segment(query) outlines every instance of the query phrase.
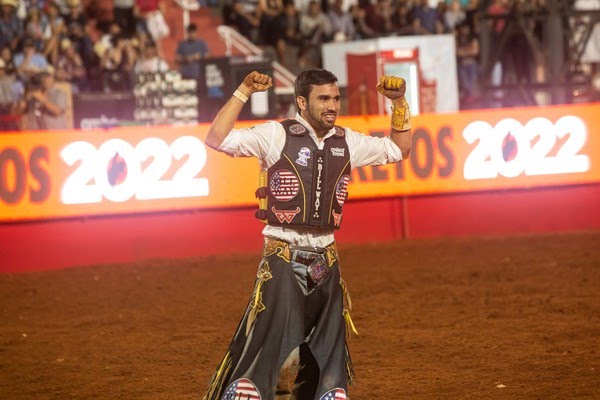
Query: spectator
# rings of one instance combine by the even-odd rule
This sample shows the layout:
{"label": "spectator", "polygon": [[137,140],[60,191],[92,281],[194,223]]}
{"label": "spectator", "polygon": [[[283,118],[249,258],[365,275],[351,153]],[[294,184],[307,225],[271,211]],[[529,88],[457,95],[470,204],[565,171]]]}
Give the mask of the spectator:
{"label": "spectator", "polygon": [[283,10],[283,5],[282,0],[259,0],[258,8],[257,10],[260,17],[259,32],[259,43],[265,45],[275,47],[280,36],[277,23],[279,16]]}
{"label": "spectator", "polygon": [[44,55],[36,50],[34,40],[31,38],[26,38],[23,43],[23,51],[15,55],[14,60],[17,73],[20,79],[25,83],[27,83],[31,77],[38,74],[50,65]]}
{"label": "spectator", "polygon": [[45,41],[51,38],[51,34],[50,27],[46,16],[41,14],[40,10],[36,8],[33,8],[29,10],[25,25],[25,35],[30,37],[34,40],[35,46],[37,51],[43,51],[45,46]]}
{"label": "spectator", "polygon": [[61,15],[65,15],[69,13],[69,8],[68,1],[70,0],[49,0],[56,5]]}
{"label": "spectator", "polygon": [[321,56],[320,47],[323,42],[329,41],[331,32],[331,26],[328,18],[321,10],[320,4],[316,0],[312,0],[309,5],[308,12],[301,15],[300,22],[300,29],[303,39],[303,45],[298,55],[298,63],[301,68],[305,68],[309,65],[314,66],[320,66],[321,62]]}
{"label": "spectator", "polygon": [[19,129],[19,127],[16,119],[10,117],[16,113],[16,108],[19,98],[22,94],[22,85],[16,80],[14,76],[7,73],[5,61],[0,57],[0,131],[15,131]]}
{"label": "spectator", "polygon": [[467,22],[464,22],[457,27],[456,40],[456,45],[457,63],[459,83],[461,90],[461,98],[466,102],[470,102],[479,96],[479,54],[480,50],[479,41],[476,36],[473,35]]}
{"label": "spectator", "polygon": [[466,13],[461,7],[460,0],[453,0],[449,5],[445,11],[443,15],[443,19],[446,30],[452,33],[456,32],[456,27],[460,24],[466,20]]}
{"label": "spectator", "polygon": [[134,71],[136,74],[143,73],[152,73],[165,72],[169,70],[169,67],[166,61],[160,57],[159,57],[156,46],[153,42],[148,42],[143,50],[142,56],[136,62],[134,67]]}
{"label": "spectator", "polygon": [[138,32],[149,35],[155,43],[158,54],[163,57],[163,51],[161,41],[164,37],[168,36],[170,32],[167,24],[164,18],[164,14],[166,10],[166,6],[163,0],[135,0],[134,14],[140,22],[138,25]]}
{"label": "spectator", "polygon": [[331,33],[331,25],[327,16],[322,12],[320,4],[316,0],[312,0],[309,5],[308,11],[304,14],[301,15],[300,22],[300,29],[305,41],[311,46],[319,46],[321,43],[329,40]]}
{"label": "spectator", "polygon": [[58,58],[56,72],[56,80],[61,81],[70,82],[72,89],[72,93],[79,93],[80,90],[87,88],[86,76],[86,72],[83,61],[70,40],[65,38],[61,44],[61,52]]}
{"label": "spectator", "polygon": [[60,15],[58,6],[51,2],[46,5],[46,14],[48,19],[48,23],[50,27],[50,38],[46,41],[46,45],[44,49],[44,55],[53,65],[57,62],[60,43],[63,38],[66,37],[66,29],[65,22],[61,15]]}
{"label": "spectator", "polygon": [[352,40],[355,35],[355,29],[351,14],[347,11],[342,10],[344,0],[335,0],[331,9],[328,13],[332,29],[332,32],[334,40],[339,41]]}
{"label": "spectator", "polygon": [[42,130],[67,129],[67,123],[65,113],[67,105],[67,97],[66,93],[55,86],[54,75],[54,69],[49,67],[37,75],[33,76],[26,86],[25,94],[19,105],[19,109],[25,118],[24,123],[27,130]]}
{"label": "spectator", "polygon": [[23,34],[23,24],[16,14],[16,10],[18,6],[18,0],[1,0],[0,17],[0,46],[8,45],[13,52],[16,51],[18,43]]}
{"label": "spectator", "polygon": [[14,62],[13,53],[11,49],[8,45],[6,45],[0,48],[0,59],[4,62],[5,68],[5,72],[7,75],[16,76],[16,68]]}
{"label": "spectator", "polygon": [[414,34],[414,20],[413,16],[412,11],[409,6],[406,2],[400,2],[395,12],[392,17],[392,22],[395,32],[399,35],[410,35]]}
{"label": "spectator", "polygon": [[376,32],[370,28],[366,21],[366,13],[365,9],[358,6],[358,4],[350,6],[350,12],[355,29],[355,39],[366,39],[371,38],[376,36]]}
{"label": "spectator", "polygon": [[108,49],[112,47],[115,39],[120,36],[124,36],[123,31],[120,25],[116,22],[112,22],[109,26],[107,31],[100,39],[100,46],[104,49]]}
{"label": "spectator", "polygon": [[26,11],[29,11],[33,9],[39,10],[41,14],[42,13],[44,9],[46,4],[46,0],[20,0],[24,3]]}
{"label": "spectator", "polygon": [[277,45],[277,53],[279,62],[283,65],[288,65],[287,60],[287,49],[289,45],[299,50],[301,47],[303,42],[300,30],[300,15],[293,1],[294,0],[286,0],[284,3],[284,8],[282,13],[279,18],[278,27],[281,33]]}
{"label": "spectator", "polygon": [[83,11],[80,0],[68,0],[67,4],[69,8],[69,12],[64,15],[64,19],[66,28],[66,36],[72,41],[76,44],[84,37],[84,33],[87,25],[87,19]]}
{"label": "spectator", "polygon": [[470,0],[468,4],[465,9],[466,21],[470,25],[470,29],[473,34],[479,34],[479,0]]}
{"label": "spectator", "polygon": [[374,11],[375,11],[374,16],[370,19],[372,22],[371,28],[375,31],[378,36],[383,36],[388,35],[393,32],[392,13],[393,15],[392,9],[391,0],[377,0]]}
{"label": "spectator", "polygon": [[179,65],[179,71],[184,79],[200,79],[200,61],[209,56],[210,53],[205,41],[197,37],[197,26],[192,23],[186,28],[187,35],[186,39],[180,42],[176,50],[176,60]]}
{"label": "spectator", "polygon": [[135,30],[135,22],[134,12],[135,0],[114,0],[114,21],[122,27],[124,33],[128,36],[134,35]]}
{"label": "spectator", "polygon": [[227,24],[233,26],[241,34],[250,40],[256,42],[258,34],[257,31],[260,25],[260,20],[257,14],[257,5],[253,2],[241,0],[232,0],[231,5],[223,8],[223,17]]}
{"label": "spectator", "polygon": [[297,13],[302,14],[308,11],[309,5],[311,0],[292,0],[294,3],[295,9],[299,12]]}
{"label": "spectator", "polygon": [[111,48],[107,49],[102,55],[100,63],[101,71],[103,79],[103,88],[104,92],[132,90],[131,75],[137,58],[135,50],[129,41],[124,36],[118,35],[113,38]]}
{"label": "spectator", "polygon": [[64,27],[65,23],[63,18],[58,7],[54,2],[50,2],[46,4],[45,10],[45,14],[48,20],[52,33],[59,31]]}
{"label": "spectator", "polygon": [[414,13],[414,28],[415,34],[427,35],[428,34],[438,34],[443,32],[443,26],[439,18],[436,8],[431,7],[428,2],[428,0],[416,0],[419,2],[414,7],[413,11]]}

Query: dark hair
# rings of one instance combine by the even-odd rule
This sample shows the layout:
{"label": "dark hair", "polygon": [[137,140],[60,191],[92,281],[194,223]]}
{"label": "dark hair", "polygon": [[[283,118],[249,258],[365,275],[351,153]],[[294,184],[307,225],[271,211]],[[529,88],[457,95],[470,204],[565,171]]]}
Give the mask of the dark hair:
{"label": "dark hair", "polygon": [[35,41],[32,37],[28,36],[23,39],[22,46],[23,48],[28,47],[34,47],[35,49]]}
{"label": "dark hair", "polygon": [[295,81],[294,94],[295,98],[301,96],[308,100],[312,85],[320,86],[323,85],[336,83],[338,80],[336,76],[329,71],[322,69],[309,69],[301,72],[298,76]]}
{"label": "dark hair", "polygon": [[186,31],[189,32],[196,32],[197,30],[197,25],[195,23],[191,23],[187,26]]}

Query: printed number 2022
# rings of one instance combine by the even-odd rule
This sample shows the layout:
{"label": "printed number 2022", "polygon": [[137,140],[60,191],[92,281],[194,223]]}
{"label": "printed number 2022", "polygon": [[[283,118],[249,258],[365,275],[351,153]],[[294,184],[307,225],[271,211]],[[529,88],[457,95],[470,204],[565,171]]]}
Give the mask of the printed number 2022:
{"label": "printed number 2022", "polygon": [[[522,174],[529,175],[545,175],[582,172],[588,171],[590,167],[589,155],[578,154],[585,144],[587,137],[587,130],[585,124],[580,118],[573,116],[564,116],[553,124],[550,120],[541,117],[530,120],[524,126],[518,121],[514,119],[506,119],[499,121],[493,128],[489,123],[482,121],[477,121],[468,125],[463,132],[463,136],[469,144],[479,141],[469,154],[464,165],[464,178],[469,180],[495,178],[499,175],[509,178],[517,177]],[[555,155],[550,155],[557,141],[568,135],[567,141],[562,143]]]}
{"label": "printed number 2022", "polygon": [[[197,137],[183,136],[176,139],[170,146],[160,138],[146,138],[135,146],[122,139],[110,139],[97,148],[89,142],[79,141],[71,143],[62,150],[61,157],[70,167],[80,162],[66,180],[62,188],[61,199],[64,204],[76,204],[99,203],[104,199],[115,202],[124,202],[134,197],[139,200],[192,197],[205,196],[209,194],[208,178],[196,178],[206,164],[207,156],[205,146]],[[177,169],[174,174],[168,174],[173,160],[182,160],[185,156],[189,156]],[[149,160],[149,164],[143,169],[142,165]]]}

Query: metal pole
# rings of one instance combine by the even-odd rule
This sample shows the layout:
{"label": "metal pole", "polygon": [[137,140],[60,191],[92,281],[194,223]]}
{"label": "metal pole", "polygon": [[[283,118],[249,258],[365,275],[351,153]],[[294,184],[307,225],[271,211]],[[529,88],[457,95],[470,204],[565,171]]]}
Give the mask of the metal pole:
{"label": "metal pole", "polygon": [[548,6],[549,14],[546,23],[546,34],[549,51],[548,57],[549,75],[551,82],[551,95],[553,104],[562,104],[566,101],[565,90],[560,84],[564,78],[561,73],[562,68],[565,62],[565,42],[563,20],[561,13],[561,5],[559,0],[548,0]]}

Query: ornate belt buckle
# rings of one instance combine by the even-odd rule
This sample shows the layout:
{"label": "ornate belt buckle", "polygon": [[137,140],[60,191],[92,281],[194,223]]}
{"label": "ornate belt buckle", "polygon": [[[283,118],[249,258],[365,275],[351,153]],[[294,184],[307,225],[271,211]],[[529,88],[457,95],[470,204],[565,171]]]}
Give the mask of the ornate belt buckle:
{"label": "ornate belt buckle", "polygon": [[307,267],[307,271],[312,281],[316,284],[320,284],[329,274],[331,270],[328,265],[326,258],[323,254],[319,254],[311,264]]}

